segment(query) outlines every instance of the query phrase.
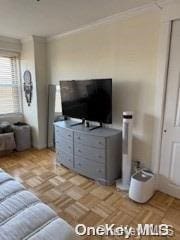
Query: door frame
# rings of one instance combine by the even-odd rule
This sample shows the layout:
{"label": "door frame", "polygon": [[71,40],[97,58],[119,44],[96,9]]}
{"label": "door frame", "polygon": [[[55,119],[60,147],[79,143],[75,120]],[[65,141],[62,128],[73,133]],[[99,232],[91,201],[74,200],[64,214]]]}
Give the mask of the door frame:
{"label": "door frame", "polygon": [[155,173],[157,177],[156,186],[157,189],[168,193],[173,195],[169,189],[164,188],[166,185],[162,180],[159,174],[161,157],[161,152],[163,128],[164,123],[165,109],[166,95],[168,76],[169,61],[170,53],[170,48],[172,32],[172,24],[174,20],[180,20],[180,3],[174,3],[164,7],[162,10],[161,17],[160,31],[159,44],[158,52],[157,69],[156,87],[155,100],[155,113],[154,132],[153,136],[152,159],[152,169],[154,173]]}
{"label": "door frame", "polygon": [[167,86],[168,68],[169,64],[170,44],[172,23],[172,22],[173,21],[170,21],[166,22],[161,22],[161,30],[159,40],[158,58],[157,67],[156,87],[155,100],[155,120],[154,127],[153,142],[152,163],[152,169],[155,174],[159,173],[160,165],[161,151],[162,139],[163,127],[165,110],[166,92]]}

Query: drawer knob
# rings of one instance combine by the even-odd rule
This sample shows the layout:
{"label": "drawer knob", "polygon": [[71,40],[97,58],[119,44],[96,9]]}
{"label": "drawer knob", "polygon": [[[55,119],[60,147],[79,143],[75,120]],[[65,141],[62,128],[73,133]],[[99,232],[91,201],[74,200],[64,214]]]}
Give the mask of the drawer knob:
{"label": "drawer knob", "polygon": [[69,137],[71,137],[70,133],[68,136]]}
{"label": "drawer knob", "polygon": [[78,152],[81,153],[81,151],[82,150],[78,149]]}
{"label": "drawer knob", "polygon": [[99,142],[100,146],[102,143],[100,140]]}
{"label": "drawer knob", "polygon": [[82,138],[78,137],[79,140]]}
{"label": "drawer knob", "polygon": [[68,146],[69,149],[71,149],[71,146]]}
{"label": "drawer knob", "polygon": [[81,166],[81,163],[78,163],[79,166]]}

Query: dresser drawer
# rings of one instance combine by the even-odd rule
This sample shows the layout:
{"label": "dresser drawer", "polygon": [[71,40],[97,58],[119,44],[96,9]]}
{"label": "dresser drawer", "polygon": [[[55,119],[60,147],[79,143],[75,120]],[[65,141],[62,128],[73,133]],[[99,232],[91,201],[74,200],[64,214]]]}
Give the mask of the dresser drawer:
{"label": "dresser drawer", "polygon": [[104,179],[105,177],[105,166],[102,164],[91,161],[87,161],[82,158],[75,156],[75,169],[81,174],[87,176],[96,180],[100,179]]}
{"label": "dresser drawer", "polygon": [[73,164],[74,166],[73,161],[74,163],[73,159],[73,155],[72,154],[68,154],[62,151],[61,152],[57,151],[56,154],[56,159],[57,163],[62,164],[67,167],[72,168],[73,168]]}
{"label": "dresser drawer", "polygon": [[73,132],[72,130],[59,127],[56,126],[55,129],[55,139],[58,140],[60,138],[64,138],[68,140],[73,142]]}
{"label": "dresser drawer", "polygon": [[105,149],[99,149],[92,147],[87,146],[79,144],[75,144],[74,149],[76,157],[77,156],[78,156],[88,159],[92,161],[96,161],[101,163],[105,163]]}
{"label": "dresser drawer", "polygon": [[58,151],[62,151],[70,154],[73,154],[73,142],[65,139],[65,138],[60,137],[56,139],[56,148]]}
{"label": "dresser drawer", "polygon": [[85,145],[98,148],[103,148],[104,150],[105,146],[105,138],[101,137],[94,136],[90,135],[77,132],[75,132],[74,137],[75,143],[79,143]]}

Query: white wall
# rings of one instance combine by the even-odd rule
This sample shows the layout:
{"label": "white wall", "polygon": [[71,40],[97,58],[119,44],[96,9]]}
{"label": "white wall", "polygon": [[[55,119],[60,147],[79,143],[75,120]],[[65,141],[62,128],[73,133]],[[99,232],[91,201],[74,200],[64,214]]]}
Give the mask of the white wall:
{"label": "white wall", "polygon": [[25,40],[22,45],[21,62],[21,66],[22,78],[23,80],[23,75],[25,70],[30,70],[32,77],[33,91],[32,98],[32,102],[30,106],[28,106],[25,97],[24,90],[23,93],[23,111],[25,120],[32,128],[32,138],[34,147],[40,149],[47,147],[47,92],[46,69],[46,44],[44,38],[36,37],[33,36],[29,39]]}
{"label": "white wall", "polygon": [[152,136],[154,120],[154,106],[157,52],[160,21],[160,14],[158,10],[149,10],[136,16],[123,20],[118,20],[107,23],[68,35],[61,38],[49,41],[47,47],[48,73],[49,83],[58,84],[59,80],[66,79],[78,79],[99,78],[112,77],[113,81],[113,127],[117,128],[121,128],[121,120],[122,112],[126,110],[131,110],[135,112],[134,135],[133,156],[134,160],[140,160],[148,166],[150,163],[152,152]]}
{"label": "white wall", "polygon": [[47,120],[48,112],[47,114],[48,108],[48,87],[46,71],[46,42],[44,38],[38,37],[34,37],[34,41],[35,45],[34,44],[35,57],[35,61],[36,79],[37,89],[38,115],[39,135],[39,148],[45,148],[47,145]]}
{"label": "white wall", "polygon": [[25,122],[29,124],[31,126],[32,130],[32,135],[33,147],[37,147],[38,149],[39,141],[39,131],[38,120],[38,116],[37,103],[38,105],[37,98],[37,89],[36,82],[35,63],[34,43],[34,42],[33,38],[32,38],[25,41],[24,41],[22,45],[21,60],[21,64],[22,78],[23,80],[23,75],[26,70],[29,70],[31,73],[33,87],[32,100],[31,104],[32,105],[28,106],[26,101],[25,96],[22,85],[23,101],[23,111]]}

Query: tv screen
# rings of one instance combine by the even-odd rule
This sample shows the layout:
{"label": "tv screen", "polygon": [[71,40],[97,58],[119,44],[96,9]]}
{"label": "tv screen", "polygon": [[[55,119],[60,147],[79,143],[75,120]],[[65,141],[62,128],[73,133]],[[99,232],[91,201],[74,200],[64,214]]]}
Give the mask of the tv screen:
{"label": "tv screen", "polygon": [[105,123],[112,123],[112,79],[95,79],[93,80],[80,80],[64,81],[60,81],[61,98],[62,104],[62,109],[63,115],[74,118],[85,119],[91,121],[95,121]]}

